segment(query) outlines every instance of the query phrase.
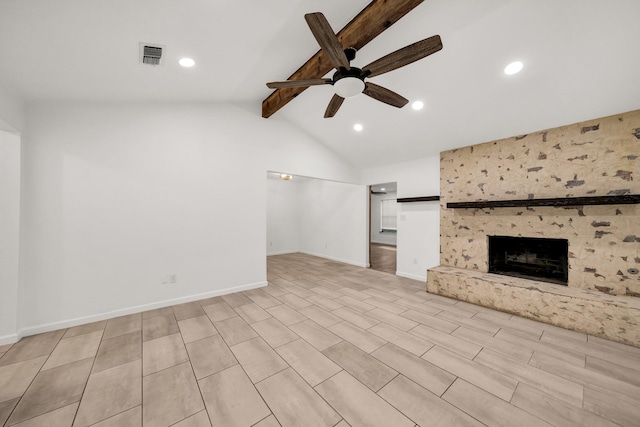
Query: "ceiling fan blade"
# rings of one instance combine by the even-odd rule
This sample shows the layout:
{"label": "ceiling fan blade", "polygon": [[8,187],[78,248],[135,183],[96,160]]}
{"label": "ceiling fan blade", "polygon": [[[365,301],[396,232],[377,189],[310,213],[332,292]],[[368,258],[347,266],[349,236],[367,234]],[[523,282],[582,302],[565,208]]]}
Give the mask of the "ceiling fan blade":
{"label": "ceiling fan blade", "polygon": [[266,84],[268,88],[275,89],[297,87],[305,87],[317,85],[332,84],[332,79],[300,79],[298,80],[292,80],[277,82],[270,82]]}
{"label": "ceiling fan blade", "polygon": [[343,67],[347,69],[350,69],[349,61],[336,35],[323,14],[319,12],[304,15],[310,29],[327,58],[336,69]]}
{"label": "ceiling fan blade", "polygon": [[385,56],[365,66],[362,70],[369,73],[366,77],[373,77],[391,71],[409,64],[441,50],[443,46],[439,34],[417,42],[400,49]]}
{"label": "ceiling fan blade", "polygon": [[401,108],[409,102],[409,100],[394,92],[381,86],[368,82],[365,84],[365,88],[362,93],[368,96],[385,103],[396,107]]}
{"label": "ceiling fan blade", "polygon": [[336,94],[334,94],[328,105],[324,115],[324,118],[330,118],[334,116],[336,116],[335,115],[345,99]]}
{"label": "ceiling fan blade", "polygon": [[[424,0],[373,0],[358,13],[358,14],[337,33],[342,46],[349,46],[359,50],[369,43],[382,33],[391,27],[414,9],[422,4]],[[287,79],[299,79],[322,78],[334,68],[322,50],[318,50],[299,68]],[[274,90],[262,103],[262,117],[267,118],[273,115],[308,88],[286,88]]]}

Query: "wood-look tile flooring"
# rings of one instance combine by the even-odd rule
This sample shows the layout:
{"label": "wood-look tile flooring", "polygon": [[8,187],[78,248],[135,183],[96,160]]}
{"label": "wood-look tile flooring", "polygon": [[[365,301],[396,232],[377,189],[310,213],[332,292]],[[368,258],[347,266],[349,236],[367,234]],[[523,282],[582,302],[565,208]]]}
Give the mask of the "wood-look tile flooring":
{"label": "wood-look tile flooring", "polygon": [[640,426],[640,349],[426,293],[423,283],[301,254],[271,256],[268,261],[269,287],[145,312],[24,338],[17,344],[0,346],[0,425],[13,426],[261,426],[380,426],[384,427],[445,426]]}
{"label": "wood-look tile flooring", "polygon": [[397,247],[395,246],[375,243],[370,243],[370,265],[372,269],[383,272],[389,273],[395,275],[397,268]]}

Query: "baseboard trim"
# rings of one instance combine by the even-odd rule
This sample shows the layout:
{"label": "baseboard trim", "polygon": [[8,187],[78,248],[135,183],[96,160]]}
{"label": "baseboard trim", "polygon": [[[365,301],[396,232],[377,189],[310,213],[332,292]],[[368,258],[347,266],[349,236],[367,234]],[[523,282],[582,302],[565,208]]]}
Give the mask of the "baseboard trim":
{"label": "baseboard trim", "polygon": [[12,334],[0,336],[0,345],[11,344],[16,343],[23,336],[18,333],[14,334]]}
{"label": "baseboard trim", "polygon": [[335,261],[344,263],[360,267],[366,268],[368,267],[368,263],[354,261],[352,260],[344,259],[327,255],[315,253],[307,251],[300,250],[299,252],[305,254],[322,258],[329,259]]}
{"label": "baseboard trim", "polygon": [[391,243],[383,241],[379,241],[371,240],[371,243],[379,244],[388,246],[392,246],[397,247],[397,243]]}
{"label": "baseboard trim", "polygon": [[[234,293],[264,287],[268,285],[268,281],[263,281],[209,292],[197,294],[135,306],[114,310],[93,315],[76,318],[29,327],[23,328],[15,334],[0,337],[0,344],[4,344],[16,342],[21,338],[27,336],[76,326],[88,323],[105,320],[117,317],[169,306],[179,304],[195,301],[202,299]],[[15,338],[15,341],[10,341],[4,342],[5,337],[6,339]]]}
{"label": "baseboard trim", "polygon": [[421,276],[408,273],[399,271],[396,271],[396,275],[402,277],[411,279],[421,281],[426,283],[427,278],[425,274],[425,276]]}
{"label": "baseboard trim", "polygon": [[290,250],[288,251],[281,251],[271,252],[267,252],[267,256],[281,255],[297,253],[299,251],[295,250]]}

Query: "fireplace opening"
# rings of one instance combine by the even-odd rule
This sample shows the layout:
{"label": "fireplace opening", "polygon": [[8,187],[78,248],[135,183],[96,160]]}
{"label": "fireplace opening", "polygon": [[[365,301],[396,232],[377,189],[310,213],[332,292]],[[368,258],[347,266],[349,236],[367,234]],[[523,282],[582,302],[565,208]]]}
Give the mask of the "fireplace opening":
{"label": "fireplace opening", "polygon": [[542,281],[567,286],[568,282],[568,240],[563,239],[536,238],[501,236],[488,236],[489,258],[489,273],[493,273]]}

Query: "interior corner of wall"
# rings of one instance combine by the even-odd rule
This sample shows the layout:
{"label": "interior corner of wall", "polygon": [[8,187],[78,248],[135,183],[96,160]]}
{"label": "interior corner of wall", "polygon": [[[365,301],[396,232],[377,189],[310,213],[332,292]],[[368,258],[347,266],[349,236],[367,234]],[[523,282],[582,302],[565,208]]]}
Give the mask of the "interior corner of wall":
{"label": "interior corner of wall", "polygon": [[24,130],[26,112],[25,111],[25,104],[23,100],[15,94],[11,93],[1,86],[0,87],[0,130],[3,130],[11,132],[19,132]]}

